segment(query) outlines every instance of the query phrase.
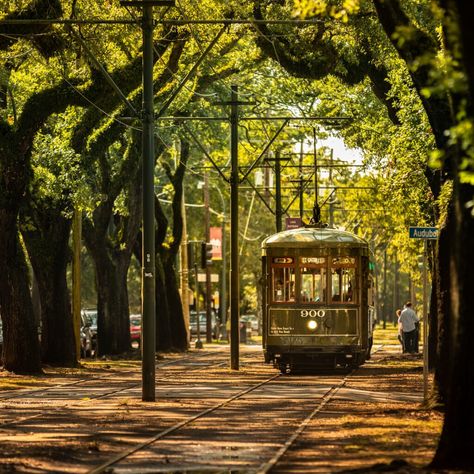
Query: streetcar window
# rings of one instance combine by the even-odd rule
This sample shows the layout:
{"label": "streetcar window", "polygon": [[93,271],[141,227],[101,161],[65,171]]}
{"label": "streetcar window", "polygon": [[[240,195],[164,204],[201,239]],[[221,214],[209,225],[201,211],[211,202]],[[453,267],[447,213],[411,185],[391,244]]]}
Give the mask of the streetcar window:
{"label": "streetcar window", "polygon": [[327,261],[326,257],[309,257],[303,256],[299,258],[301,280],[300,281],[300,302],[310,302],[321,303],[326,302],[326,267]]}
{"label": "streetcar window", "polygon": [[284,266],[280,267],[272,267],[272,298],[274,302],[282,302],[295,301],[295,271],[294,267]]}
{"label": "streetcar window", "polygon": [[357,302],[356,271],[356,262],[354,257],[339,257],[332,259],[331,270],[331,298],[332,302],[346,302],[355,303]]}
{"label": "streetcar window", "polygon": [[375,304],[375,293],[374,282],[372,276],[369,276],[368,283],[368,305],[370,306],[374,306]]}

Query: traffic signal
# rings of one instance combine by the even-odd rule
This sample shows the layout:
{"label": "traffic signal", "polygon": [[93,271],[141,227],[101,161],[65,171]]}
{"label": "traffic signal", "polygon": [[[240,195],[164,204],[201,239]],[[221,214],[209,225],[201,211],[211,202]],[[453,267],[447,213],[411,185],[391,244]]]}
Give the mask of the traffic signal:
{"label": "traffic signal", "polygon": [[207,268],[207,267],[212,265],[212,244],[210,243],[205,242],[201,242],[201,268]]}
{"label": "traffic signal", "polygon": [[194,267],[195,262],[194,247],[194,242],[188,242],[187,245],[188,268],[189,269],[195,268]]}

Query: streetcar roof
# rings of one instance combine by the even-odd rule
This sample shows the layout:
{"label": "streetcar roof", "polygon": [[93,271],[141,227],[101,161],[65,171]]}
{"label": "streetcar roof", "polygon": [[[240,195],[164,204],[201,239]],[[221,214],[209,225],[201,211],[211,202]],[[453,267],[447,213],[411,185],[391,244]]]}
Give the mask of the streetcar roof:
{"label": "streetcar roof", "polygon": [[262,248],[277,247],[299,247],[326,246],[363,247],[367,247],[368,243],[363,239],[352,233],[337,229],[325,227],[303,227],[284,231],[271,235],[262,241]]}

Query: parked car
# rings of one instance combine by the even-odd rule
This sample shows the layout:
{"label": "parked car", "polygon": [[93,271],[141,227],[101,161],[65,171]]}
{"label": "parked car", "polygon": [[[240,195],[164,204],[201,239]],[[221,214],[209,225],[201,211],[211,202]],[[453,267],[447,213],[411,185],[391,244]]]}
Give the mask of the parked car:
{"label": "parked car", "polygon": [[241,315],[241,321],[245,322],[249,335],[256,334],[254,335],[260,334],[260,322],[256,315],[251,314]]}
{"label": "parked car", "polygon": [[[220,334],[220,322],[214,310],[211,310],[211,318],[212,338],[217,339]],[[199,311],[199,326],[200,334],[201,338],[205,338],[206,332],[206,311]],[[197,336],[197,322],[196,311],[190,311],[190,322],[189,329],[191,336]]]}
{"label": "parked car", "polygon": [[98,314],[96,309],[82,309],[81,312],[81,323],[82,327],[88,327],[91,339],[91,348],[93,352],[97,351],[97,333],[98,329],[97,322]]}
{"label": "parked car", "polygon": [[141,314],[131,314],[130,317],[130,335],[132,347],[140,347],[141,341],[141,318],[142,320]]}
{"label": "parked car", "polygon": [[80,331],[81,354],[82,359],[83,358],[90,357],[92,356],[92,336],[91,331],[89,326],[81,326]]}
{"label": "parked car", "polygon": [[[239,321],[239,332],[240,342],[242,343],[246,343],[247,341],[247,337],[251,337],[251,331],[250,327],[247,322],[241,317]],[[230,334],[231,328],[230,319],[230,315],[229,315],[226,322],[226,326],[227,340],[230,341]]]}

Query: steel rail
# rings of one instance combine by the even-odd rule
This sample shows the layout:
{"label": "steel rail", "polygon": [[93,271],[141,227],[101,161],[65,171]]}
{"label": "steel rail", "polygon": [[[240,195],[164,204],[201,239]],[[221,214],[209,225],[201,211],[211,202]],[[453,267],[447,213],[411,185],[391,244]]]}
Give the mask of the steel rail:
{"label": "steel rail", "polygon": [[[332,400],[336,394],[346,383],[348,378],[354,374],[357,370],[357,368],[350,371],[339,384],[330,388],[323,397],[321,401],[309,415],[302,421],[297,429],[286,441],[280,448],[276,454],[268,461],[260,466],[256,472],[256,474],[266,474],[281,460],[285,453],[289,450],[296,440],[303,432],[316,415],[326,406],[328,402]],[[374,354],[380,350],[384,346],[381,344],[371,353]]]}
{"label": "steel rail", "polygon": [[45,414],[49,415],[52,413],[56,413],[65,408],[73,408],[81,405],[92,400],[97,400],[118,393],[140,386],[141,384],[137,382],[130,385],[124,388],[113,390],[96,396],[88,397],[87,401],[85,399],[74,403],[57,406],[53,408],[50,407],[48,410],[44,410],[36,414],[16,419],[9,422],[3,423],[0,424],[0,428],[4,429],[3,428],[8,426],[17,425],[25,421],[28,421],[42,416]]}
{"label": "steel rail", "polygon": [[111,466],[124,459],[134,453],[152,444],[156,441],[203,417],[213,412],[239,398],[276,379],[282,376],[282,374],[277,374],[248,388],[243,390],[210,408],[204,410],[195,415],[160,432],[143,442],[133,446],[112,458],[112,459],[89,471],[88,474],[99,474],[105,472]]}
{"label": "steel rail", "polygon": [[[106,392],[96,396],[88,397],[88,400],[83,400],[69,404],[62,405],[51,409],[41,411],[33,415],[22,417],[3,423],[0,422],[0,428],[19,424],[25,421],[41,417],[46,414],[56,413],[60,410],[66,408],[73,408],[87,402],[92,399],[97,400],[140,386],[140,382],[136,382],[128,385],[129,386]],[[76,385],[86,382],[93,382],[110,379],[107,375],[100,377],[94,377],[87,379],[83,379],[70,383],[60,384],[45,388],[29,391],[25,393],[17,394],[11,397],[7,397],[0,399],[0,403],[5,400],[11,400],[26,395],[43,392],[59,388]],[[172,365],[178,362],[191,360],[195,357],[184,357],[174,361],[169,361],[160,365],[157,364],[157,368]],[[227,362],[221,362],[217,363],[211,363],[208,367],[219,367],[225,365]],[[199,356],[209,357],[215,355],[215,353],[210,351],[206,353],[199,353]],[[123,374],[124,375],[137,372],[128,371]],[[201,369],[201,366],[191,370]]]}
{"label": "steel rail", "polygon": [[297,439],[316,415],[320,412],[342,387],[346,384],[347,378],[353,374],[354,370],[348,373],[338,385],[332,387],[326,392],[321,401],[317,406],[300,424],[295,432],[291,435],[270,460],[262,464],[256,471],[257,474],[266,474],[276,465]]}
{"label": "steel rail", "polygon": [[[11,390],[0,395],[0,403],[6,400],[10,400],[42,392],[47,392],[59,388],[77,385],[83,383],[92,382],[100,380],[106,380],[113,376],[112,375],[92,376],[89,378],[83,378],[70,382],[56,384],[46,387],[42,387],[34,389],[23,389]],[[182,357],[164,362],[157,362],[157,368],[161,368],[169,365],[173,365],[182,361],[193,360],[196,356],[203,357],[208,357],[216,354],[210,350],[206,352],[202,351],[197,354],[193,354],[190,356]],[[136,372],[129,370],[122,375],[125,375]],[[137,370],[139,369],[139,365],[137,365]],[[12,391],[13,393],[9,395]]]}

